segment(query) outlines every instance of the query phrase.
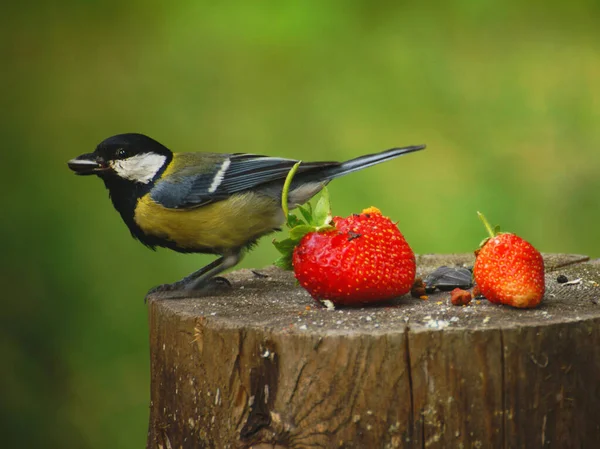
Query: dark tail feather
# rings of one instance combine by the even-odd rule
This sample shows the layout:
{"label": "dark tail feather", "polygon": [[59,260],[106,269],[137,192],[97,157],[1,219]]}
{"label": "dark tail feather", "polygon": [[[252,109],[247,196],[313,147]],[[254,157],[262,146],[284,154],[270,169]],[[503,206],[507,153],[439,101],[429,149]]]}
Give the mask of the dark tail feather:
{"label": "dark tail feather", "polygon": [[426,145],[417,145],[399,148],[393,148],[379,153],[362,156],[356,158],[342,163],[338,166],[330,168],[324,172],[324,178],[329,180],[369,167],[395,158],[409,153],[425,149]]}

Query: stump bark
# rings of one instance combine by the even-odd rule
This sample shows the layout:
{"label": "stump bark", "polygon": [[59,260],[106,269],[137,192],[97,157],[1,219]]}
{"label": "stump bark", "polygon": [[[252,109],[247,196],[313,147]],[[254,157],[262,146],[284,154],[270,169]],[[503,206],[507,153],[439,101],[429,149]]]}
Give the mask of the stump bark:
{"label": "stump bark", "polygon": [[[532,310],[519,310],[482,301],[463,307],[450,305],[449,293],[437,292],[424,301],[406,296],[379,307],[322,309],[294,281],[292,274],[271,267],[258,274],[244,269],[229,275],[233,288],[212,296],[175,300],[149,298],[151,366],[151,398],[148,448],[480,448],[591,448],[600,443],[600,263],[575,255],[545,255],[547,292],[541,306]],[[423,276],[442,265],[473,265],[472,255],[417,256],[418,275]],[[559,273],[579,282],[564,285],[555,280]]]}

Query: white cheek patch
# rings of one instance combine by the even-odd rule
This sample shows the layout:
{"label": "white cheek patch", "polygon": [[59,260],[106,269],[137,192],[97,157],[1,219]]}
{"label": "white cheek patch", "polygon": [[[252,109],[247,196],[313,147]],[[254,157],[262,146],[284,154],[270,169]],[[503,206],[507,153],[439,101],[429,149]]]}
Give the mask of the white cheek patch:
{"label": "white cheek patch", "polygon": [[110,164],[111,168],[122,178],[132,181],[145,184],[149,183],[163,166],[166,160],[166,156],[150,153],[143,153],[124,159],[111,161]]}

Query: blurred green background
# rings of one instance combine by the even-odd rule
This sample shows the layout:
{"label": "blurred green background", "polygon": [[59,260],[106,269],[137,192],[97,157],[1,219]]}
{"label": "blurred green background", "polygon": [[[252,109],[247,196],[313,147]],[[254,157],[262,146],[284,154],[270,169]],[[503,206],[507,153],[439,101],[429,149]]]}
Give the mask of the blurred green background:
{"label": "blurred green background", "polygon": [[[337,180],[330,188],[335,214],[344,215],[374,204],[395,220],[417,253],[471,252],[485,234],[474,212],[482,209],[490,220],[525,237],[544,252],[582,253],[600,258],[597,224],[600,217],[600,4],[595,1],[541,1],[473,0],[416,2],[362,1],[173,2],[72,0],[49,2],[22,1],[2,6],[0,87],[4,104],[1,110],[2,213],[1,280],[4,291],[0,333],[0,429],[4,447],[43,448],[139,448],[145,445],[149,398],[147,314],[142,298],[149,287],[177,279],[210,261],[209,257],[148,250],[133,240],[111,205],[100,179],[73,177],[64,162],[95,147],[104,137],[123,132],[144,132],[176,151],[252,152],[305,159],[343,159],[400,145],[427,143],[428,150]],[[241,266],[262,268],[276,257],[267,237]]]}

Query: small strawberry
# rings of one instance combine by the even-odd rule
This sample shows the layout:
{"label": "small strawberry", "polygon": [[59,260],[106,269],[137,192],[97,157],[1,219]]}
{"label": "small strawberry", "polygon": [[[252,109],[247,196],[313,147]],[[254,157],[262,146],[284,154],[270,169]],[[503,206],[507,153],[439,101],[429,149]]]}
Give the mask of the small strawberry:
{"label": "small strawberry", "polygon": [[542,256],[531,244],[514,234],[508,233],[499,233],[499,229],[492,229],[483,215],[478,213],[488,232],[490,237],[482,242],[480,249],[476,253],[476,259],[473,271],[475,280],[481,292],[490,302],[505,304],[520,308],[529,308],[537,306],[541,302],[545,291],[544,264]]}

